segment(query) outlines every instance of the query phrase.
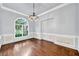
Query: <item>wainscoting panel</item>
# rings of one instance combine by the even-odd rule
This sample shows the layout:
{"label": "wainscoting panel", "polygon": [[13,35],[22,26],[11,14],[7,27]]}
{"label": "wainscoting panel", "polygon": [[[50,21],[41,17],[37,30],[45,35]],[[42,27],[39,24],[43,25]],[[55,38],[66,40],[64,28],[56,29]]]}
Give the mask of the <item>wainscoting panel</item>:
{"label": "wainscoting panel", "polygon": [[10,43],[14,41],[13,38],[14,40],[14,35],[12,34],[5,34],[7,35],[2,35],[2,41],[3,39],[2,45],[5,44]]}
{"label": "wainscoting panel", "polygon": [[75,37],[77,36],[66,35],[56,34],[44,33],[34,33],[35,37],[34,35],[35,38],[42,39],[53,42],[59,45],[71,48],[76,49],[75,46]]}
{"label": "wainscoting panel", "polygon": [[[44,33],[38,33],[32,32],[28,35],[30,36],[21,37],[19,38],[15,38],[13,34],[11,34],[1,35],[1,40],[4,41],[0,44],[2,45],[10,43],[19,41],[31,38],[36,38],[46,40],[52,42],[54,42],[56,44],[67,47],[71,48],[76,49],[75,46],[75,36],[65,35],[56,34]],[[79,49],[79,45],[78,43],[78,47]],[[79,40],[78,39],[78,41],[79,41]],[[77,48],[77,50],[78,50],[78,49]]]}
{"label": "wainscoting panel", "polygon": [[1,34],[0,37],[0,49],[1,47],[1,42],[2,44],[1,38]]}
{"label": "wainscoting panel", "polygon": [[78,46],[77,50],[79,51],[79,35],[78,38]]}
{"label": "wainscoting panel", "polygon": [[24,40],[31,38],[32,38],[32,34],[30,32],[28,36],[21,37],[17,37],[15,38],[14,34],[5,34],[1,35],[1,40],[4,41],[0,44],[2,45],[10,43],[19,41]]}

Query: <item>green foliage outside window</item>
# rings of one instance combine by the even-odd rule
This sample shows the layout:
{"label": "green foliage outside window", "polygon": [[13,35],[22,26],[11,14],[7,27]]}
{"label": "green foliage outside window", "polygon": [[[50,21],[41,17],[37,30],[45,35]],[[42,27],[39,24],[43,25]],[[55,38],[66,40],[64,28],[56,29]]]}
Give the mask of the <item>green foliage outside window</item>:
{"label": "green foliage outside window", "polygon": [[15,37],[19,37],[28,35],[28,26],[26,25],[27,23],[26,19],[19,19],[16,21],[15,30],[16,30]]}

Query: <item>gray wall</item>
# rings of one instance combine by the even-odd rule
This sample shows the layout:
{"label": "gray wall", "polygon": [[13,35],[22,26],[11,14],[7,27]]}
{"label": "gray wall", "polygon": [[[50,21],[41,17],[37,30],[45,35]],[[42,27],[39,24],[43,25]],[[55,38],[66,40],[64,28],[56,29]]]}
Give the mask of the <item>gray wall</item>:
{"label": "gray wall", "polygon": [[[12,34],[11,35],[15,34],[14,29],[15,27],[14,22],[17,18],[22,17],[27,18],[23,16],[18,14],[7,11],[0,8],[0,35],[6,35],[10,34],[8,35]],[[30,38],[31,38],[32,35],[31,34],[27,36],[26,37],[25,39],[24,37],[18,38],[18,39],[17,41],[17,38],[14,38],[12,35],[10,39],[8,37],[8,39],[4,37],[3,36],[0,40],[0,45],[9,43],[18,41]],[[33,26],[34,23],[28,20],[29,24],[29,32],[33,32],[34,30],[33,31],[34,24]]]}
{"label": "gray wall", "polygon": [[[0,8],[0,34],[14,34],[14,20],[20,17],[22,17],[27,18],[23,16],[18,14],[7,11]],[[32,27],[35,27],[33,26],[31,21],[29,21],[29,25],[30,31],[29,29],[30,33],[33,29]]]}
{"label": "gray wall", "polygon": [[[76,34],[75,26],[76,20],[75,22],[76,16],[76,4],[73,4],[66,6],[57,10],[42,16],[41,19],[41,20],[45,20],[45,19],[53,17],[51,18],[54,18],[49,20],[43,21],[41,22],[43,23],[36,22],[36,28],[36,30],[34,25],[35,23],[30,21],[29,22],[30,28],[30,32],[35,32],[35,29],[36,31],[36,32],[40,32],[41,31],[40,28],[40,24],[42,24],[42,32],[47,33],[63,34],[74,35]],[[8,11],[3,10],[2,11],[0,7],[0,33],[3,34],[10,34],[14,33],[14,20],[19,17],[25,17]]]}
{"label": "gray wall", "polygon": [[77,13],[76,17],[77,15],[77,19],[76,23],[77,21],[76,26],[76,31],[78,38],[77,36],[77,41],[78,43],[76,43],[78,47],[78,51],[79,50],[79,4],[77,4],[77,12],[75,13]]}
{"label": "gray wall", "polygon": [[[0,19],[0,36],[1,34],[1,18]],[[1,8],[0,7],[0,11],[1,13]],[[0,15],[1,17],[1,14]]]}
{"label": "gray wall", "polygon": [[[29,26],[30,30],[29,28],[30,32],[36,32],[34,31],[38,32],[51,33],[56,34],[71,35],[77,35],[75,34],[79,35],[79,19],[78,14],[79,16],[79,10],[78,12],[79,8],[79,4],[73,4],[66,6],[55,11],[54,11],[42,16],[41,18],[40,16],[40,20],[45,20],[40,22],[41,21],[39,21],[35,23],[36,22],[33,22],[29,21]],[[16,14],[8,11],[2,10],[0,7],[0,34],[14,34],[14,20],[17,18],[22,17],[27,18],[21,15]],[[79,40],[75,42],[78,42],[78,43],[75,45],[79,47],[79,41]],[[46,20],[44,19],[51,18],[52,17],[54,19],[50,19]],[[42,29],[41,27],[42,25]]]}
{"label": "gray wall", "polygon": [[79,4],[77,4],[77,16],[76,14],[77,18],[77,26],[76,24],[77,28],[77,32],[79,36]]}
{"label": "gray wall", "polygon": [[[69,5],[64,7],[49,13],[41,17],[39,17],[43,20],[47,19],[48,18],[52,18],[54,19],[49,19],[45,21],[42,21],[41,25],[42,23],[42,32],[47,33],[59,34],[70,35],[75,35],[76,33],[75,25],[76,19],[76,4],[71,4]],[[36,31],[39,32],[38,29],[39,31],[38,25],[35,27],[38,28]]]}
{"label": "gray wall", "polygon": [[[37,29],[36,29],[36,32],[40,32],[40,31],[44,33],[52,33],[52,34],[73,35],[76,36],[76,35],[79,36],[79,4],[76,3],[76,4],[70,4],[70,5],[64,7],[49,13],[41,17],[40,17],[42,21],[40,22],[41,25],[39,25],[39,23],[37,21],[36,24],[38,24],[36,26]],[[75,40],[75,48],[79,50],[79,37],[76,37],[74,40]],[[53,19],[47,19],[47,18],[53,18]],[[41,27],[42,29],[39,28]],[[41,26],[42,26],[42,27]]]}

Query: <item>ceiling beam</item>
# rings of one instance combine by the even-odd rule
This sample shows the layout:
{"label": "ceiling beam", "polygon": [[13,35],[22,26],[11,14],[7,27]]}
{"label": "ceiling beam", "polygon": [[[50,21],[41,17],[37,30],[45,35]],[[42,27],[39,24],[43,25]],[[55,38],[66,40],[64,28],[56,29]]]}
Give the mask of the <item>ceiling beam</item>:
{"label": "ceiling beam", "polygon": [[41,16],[53,11],[54,11],[65,6],[69,5],[71,3],[63,3],[65,4],[61,4],[51,9],[40,14],[37,16]]}
{"label": "ceiling beam", "polygon": [[1,8],[8,11],[18,14],[28,17],[30,15],[27,15],[18,11],[15,10],[7,7],[3,6],[3,4],[1,4]]}

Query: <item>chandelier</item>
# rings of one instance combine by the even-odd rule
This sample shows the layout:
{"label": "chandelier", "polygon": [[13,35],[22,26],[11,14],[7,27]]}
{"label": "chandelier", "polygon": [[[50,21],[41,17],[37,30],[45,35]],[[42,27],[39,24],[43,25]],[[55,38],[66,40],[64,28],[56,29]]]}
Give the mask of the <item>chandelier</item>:
{"label": "chandelier", "polygon": [[35,13],[35,4],[33,2],[33,14],[31,16],[30,14],[28,18],[30,18],[28,19],[33,21],[39,18]]}

